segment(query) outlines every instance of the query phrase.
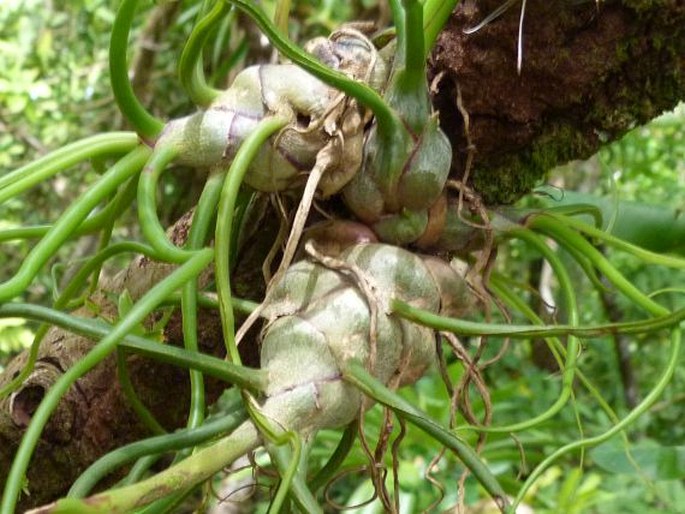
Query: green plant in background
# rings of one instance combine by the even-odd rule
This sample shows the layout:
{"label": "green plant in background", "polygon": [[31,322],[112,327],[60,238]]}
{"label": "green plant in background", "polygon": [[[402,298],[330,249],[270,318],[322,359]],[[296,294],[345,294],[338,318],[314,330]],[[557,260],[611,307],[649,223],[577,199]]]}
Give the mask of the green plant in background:
{"label": "green plant in background", "polygon": [[[645,127],[636,128],[618,142],[608,146],[600,152],[598,158],[604,169],[611,173],[615,174],[614,178],[619,184],[622,199],[654,204],[659,204],[661,199],[669,197],[681,184],[681,180],[685,173],[685,152],[682,124],[685,117],[685,104],[680,104],[673,112],[664,114]],[[675,197],[675,207],[681,207]]]}
{"label": "green plant in background", "polygon": [[30,330],[26,327],[26,323],[24,319],[20,319],[4,318],[0,323],[0,354],[9,354],[16,353],[22,349],[29,346],[33,338]]}
{"label": "green plant in background", "polygon": [[[72,12],[47,7],[51,11],[48,16],[33,16],[36,11],[46,8],[42,2],[9,0],[0,10],[0,37],[2,41],[0,83],[0,90],[3,99],[0,117],[3,129],[0,138],[0,166],[5,169],[25,160],[29,149],[41,151],[57,146],[84,135],[78,128],[81,123],[104,130],[107,126],[102,119],[97,119],[97,110],[92,107],[107,99],[108,91],[106,80],[106,51],[104,47],[93,49],[91,40],[109,29],[114,13],[103,1],[84,4]],[[69,40],[78,46],[70,52],[61,52],[59,40],[75,34],[79,36]],[[67,105],[73,108],[60,108]]]}
{"label": "green plant in background", "polygon": [[[455,2],[390,1],[395,27],[393,41],[344,26],[305,45],[306,52],[282,35],[291,3],[280,1],[274,4],[274,22],[249,0],[205,3],[179,57],[180,82],[200,112],[165,123],[145,108],[135,94],[128,75],[127,44],[137,2],[123,0],[114,20],[110,48],[112,89],[119,108],[136,131],[99,134],[71,144],[0,177],[0,203],[8,201],[80,162],[116,158],[51,225],[6,229],[3,240],[39,239],[13,274],[0,285],[0,316],[43,321],[34,338],[29,362],[20,375],[2,388],[3,396],[18,388],[29,373],[49,324],[96,339],[99,343],[53,385],[32,417],[4,486],[2,513],[11,514],[22,489],[24,475],[44,427],[63,394],[77,380],[113,352],[135,352],[191,369],[191,402],[186,429],[166,435],[131,390],[127,391],[135,410],[156,435],[105,454],[74,483],[67,497],[39,512],[125,512],[151,504],[146,512],[169,511],[199,485],[246,452],[263,445],[280,479],[268,507],[273,513],[293,505],[305,512],[321,512],[321,493],[351,470],[363,466],[383,508],[397,511],[402,503],[475,502],[479,485],[503,512],[513,512],[521,501],[545,503],[558,512],[579,512],[599,501],[600,479],[582,474],[585,450],[611,440],[636,422],[661,398],[677,368],[683,309],[668,308],[635,286],[589,240],[595,241],[659,269],[685,269],[684,259],[659,254],[616,237],[582,216],[600,219],[598,208],[584,203],[535,209],[481,210],[479,219],[464,221],[460,209],[462,189],[448,182],[451,150],[428,100],[425,59]],[[493,247],[521,245],[548,262],[555,276],[562,313],[558,324],[547,325],[526,302],[526,290],[502,273],[493,272],[487,289],[473,286],[485,312],[495,305],[517,314],[516,324],[462,320],[473,300],[453,268],[437,258],[421,258],[400,246],[443,252],[459,247],[454,235],[474,229],[485,233],[484,258]],[[669,330],[667,359],[643,400],[620,416],[609,406],[579,359],[583,342],[613,334],[639,336]],[[279,268],[260,307],[233,298],[230,281],[244,220],[254,191],[287,193],[299,199]],[[488,385],[478,364],[451,334],[467,337],[544,338],[562,371],[558,389],[538,398],[545,403],[521,410],[515,399],[523,386],[538,390],[533,371],[504,384]],[[212,39],[234,21],[236,8],[247,14],[291,63],[244,68],[225,91],[215,88],[216,77],[206,77],[200,65]],[[118,299],[119,317],[112,325],[67,314],[95,290],[103,263],[128,251],[175,266],[136,301],[124,290]],[[171,162],[208,171],[184,246],[172,244],[158,215],[157,184]],[[17,301],[67,241],[87,234],[96,234],[98,247],[48,309]],[[570,269],[581,270],[594,288],[616,290],[635,311],[634,321],[610,322],[583,319]],[[324,199],[339,193],[358,222],[340,220],[304,244],[308,258],[292,265],[316,191]],[[234,309],[266,317],[260,371],[243,366],[236,346],[245,329],[236,333]],[[170,302],[182,310],[184,350],[160,344],[140,326],[158,308]],[[227,357],[224,361],[198,353],[197,303],[209,303],[220,315]],[[136,459],[143,470],[153,455],[176,451],[174,463],[154,475],[132,473],[125,484],[83,499],[106,474]],[[442,447],[457,455],[426,490],[408,471],[407,459],[422,457],[429,476]],[[220,413],[207,418],[203,377],[216,376],[234,385]],[[136,199],[141,241],[112,242],[114,226]],[[510,432],[516,434],[531,461],[525,480],[515,480]],[[335,449],[321,456],[313,442],[347,426]],[[320,250],[321,240],[341,238],[341,226],[351,230],[341,254]],[[581,396],[600,405],[604,419],[588,428]],[[441,373],[421,379],[416,387],[431,390],[428,395],[394,389],[416,381],[437,360]],[[581,455],[581,465],[562,479],[558,462],[568,454]],[[568,427],[567,417],[579,425],[550,440],[549,424]],[[471,474],[457,494],[445,494],[446,483]],[[397,448],[402,438],[423,448],[414,456]],[[366,452],[350,454],[357,424]],[[199,276],[212,265],[215,281],[206,285]],[[364,395],[381,405],[365,415]],[[329,8],[317,23],[329,26],[333,6]],[[649,466],[647,462],[628,458],[637,471]],[[469,389],[474,387],[481,399],[471,403]],[[544,238],[553,240],[564,252],[553,250]],[[474,261],[473,268],[485,274],[483,262]],[[496,356],[491,347],[481,358]],[[375,452],[367,443],[377,438]]]}

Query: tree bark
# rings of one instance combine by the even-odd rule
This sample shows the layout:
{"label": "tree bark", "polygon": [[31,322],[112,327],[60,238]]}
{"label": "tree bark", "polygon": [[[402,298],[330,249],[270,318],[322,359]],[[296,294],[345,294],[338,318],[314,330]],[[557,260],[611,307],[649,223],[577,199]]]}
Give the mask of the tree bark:
{"label": "tree bark", "polygon": [[[528,0],[523,25],[521,74],[517,73],[518,5],[471,35],[463,30],[476,25],[504,0],[464,0],[453,14],[430,59],[430,79],[441,121],[453,144],[453,178],[464,178],[469,150],[475,157],[468,181],[489,205],[510,203],[533,188],[551,167],[569,160],[588,156],[601,146],[685,99],[685,3],[681,0],[602,2]],[[64,494],[77,475],[95,459],[114,448],[149,435],[130,409],[119,387],[114,360],[110,358],[77,383],[62,402],[42,436],[28,474],[29,497],[23,497],[20,509],[42,504]],[[46,389],[74,362],[92,347],[93,342],[55,328],[42,344],[37,368],[21,389],[0,404],[0,483],[4,480],[24,430]],[[131,377],[142,400],[168,430],[183,425],[188,401],[187,372],[135,356],[128,359]],[[95,296],[101,312],[114,318],[117,310],[109,298],[128,288],[134,298],[167,273],[170,268],[141,258]],[[258,281],[254,275],[269,248],[277,227],[262,233],[242,261],[243,297]],[[200,323],[203,351],[220,355],[223,348],[219,318],[213,313],[204,313]],[[168,344],[181,344],[180,320],[176,315],[167,326],[163,336]],[[0,386],[21,369],[26,359],[25,353],[16,358],[0,376]],[[186,215],[172,230],[175,240],[182,243],[189,223]],[[208,382],[209,398],[216,398],[225,384]],[[255,362],[256,348],[252,345],[249,362]],[[468,136],[465,131],[464,113],[469,119]],[[78,314],[92,317],[92,313],[82,309]]]}
{"label": "tree bark", "polygon": [[471,183],[489,205],[513,202],[540,182],[553,166],[575,159],[587,158],[604,144],[617,139],[629,130],[672,108],[685,97],[685,2],[681,0],[631,0],[615,1],[529,0],[525,4],[521,45],[521,71],[517,73],[520,3],[516,3],[501,16],[472,34],[465,34],[463,30],[476,26],[505,0],[463,0],[437,42],[431,60],[436,105],[441,121],[453,144],[453,170],[457,177],[463,176],[469,146],[464,131],[463,116],[457,105],[458,92],[470,120],[469,135],[474,154],[474,164],[470,172]]}

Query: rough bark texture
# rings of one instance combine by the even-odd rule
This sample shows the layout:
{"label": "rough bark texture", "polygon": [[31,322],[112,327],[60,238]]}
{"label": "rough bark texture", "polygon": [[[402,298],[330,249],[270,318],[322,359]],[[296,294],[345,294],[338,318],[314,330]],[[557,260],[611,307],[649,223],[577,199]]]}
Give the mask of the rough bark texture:
{"label": "rough bark texture", "polygon": [[[431,56],[431,77],[442,122],[454,145],[454,177],[463,176],[467,151],[462,115],[456,105],[457,87],[470,118],[470,138],[476,153],[470,177],[473,185],[489,204],[511,202],[531,189],[554,164],[590,155],[605,141],[615,139],[630,128],[653,117],[685,97],[685,2],[680,0],[605,2],[585,2],[528,0],[524,24],[522,73],[519,77],[516,68],[519,11],[516,6],[474,34],[466,35],[462,29],[476,25],[504,0],[462,1]],[[113,360],[108,360],[84,378],[69,392],[44,433],[28,475],[31,496],[22,500],[21,508],[45,503],[64,493],[76,476],[92,461],[113,448],[148,435],[122,397]],[[21,436],[46,388],[94,343],[54,328],[42,346],[39,363],[32,377],[18,393],[0,403],[0,483],[6,474]],[[187,372],[136,357],[129,358],[131,376],[142,399],[166,427],[182,426],[187,408]],[[125,274],[107,287],[115,293],[127,287],[134,297],[169,271],[144,259],[137,259]],[[249,292],[276,231],[272,229],[259,232],[258,244],[249,244],[239,276],[241,296]],[[223,347],[218,317],[204,313],[199,321],[204,352],[219,353]],[[181,336],[179,318],[173,318],[163,335],[169,343],[180,344]],[[8,381],[24,365],[26,354],[11,363],[0,378],[0,385]],[[183,241],[188,219],[184,217],[174,229],[176,241]],[[114,308],[103,293],[98,298],[103,312],[114,314]],[[209,398],[216,397],[223,384],[209,383]]]}
{"label": "rough bark texture", "polygon": [[501,16],[473,34],[465,34],[463,30],[475,26],[501,4],[503,0],[463,0],[441,35],[432,56],[432,72],[437,84],[435,103],[440,110],[441,122],[452,140],[454,151],[454,173],[463,174],[468,145],[464,133],[463,119],[457,107],[457,87],[461,92],[463,105],[470,118],[470,138],[475,150],[475,162],[470,174],[473,185],[488,204],[509,203],[531,190],[553,166],[575,159],[588,157],[607,141],[615,140],[630,129],[653,118],[685,98],[685,2],[681,0],[625,0],[621,2],[552,0],[529,0],[526,5],[523,27],[521,75],[517,73],[517,52],[520,6],[518,2]]}

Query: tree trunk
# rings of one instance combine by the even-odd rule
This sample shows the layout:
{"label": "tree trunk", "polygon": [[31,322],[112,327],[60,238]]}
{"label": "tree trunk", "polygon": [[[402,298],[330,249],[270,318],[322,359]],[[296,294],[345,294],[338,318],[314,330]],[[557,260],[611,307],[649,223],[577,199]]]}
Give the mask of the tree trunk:
{"label": "tree trunk", "polygon": [[[531,190],[553,166],[572,159],[588,157],[601,146],[685,99],[685,3],[681,0],[602,2],[528,0],[526,6],[521,43],[522,71],[517,73],[519,4],[470,35],[463,29],[475,26],[504,0],[463,0],[439,39],[430,61],[435,104],[454,148],[453,178],[463,178],[469,151],[475,152],[469,181],[487,204],[509,203]],[[63,494],[79,473],[99,456],[119,446],[148,435],[121,393],[113,357],[84,377],[68,392],[44,433],[28,474],[29,497],[22,499],[21,508],[43,504]],[[20,390],[0,403],[0,477],[6,476],[21,436],[46,389],[94,343],[54,327],[42,345],[36,369]],[[168,430],[183,425],[188,399],[187,372],[138,357],[128,357],[131,379],[145,404]],[[166,273],[170,268],[139,258],[128,269],[94,296],[103,314],[115,317],[117,308],[108,299],[127,288],[134,298]],[[276,227],[270,227],[250,249],[240,278],[255,293],[255,272],[272,243]],[[203,351],[221,356],[223,347],[220,323],[216,314],[205,313],[200,322]],[[167,343],[181,344],[180,320],[174,316],[163,334]],[[23,366],[27,356],[22,353],[0,375],[0,385],[8,382]],[[189,222],[186,215],[172,230],[177,242],[182,242]],[[209,398],[216,398],[224,384],[208,382]],[[464,113],[468,113],[469,129],[465,135]],[[255,363],[256,347],[247,348]],[[78,315],[92,316],[84,309]]]}

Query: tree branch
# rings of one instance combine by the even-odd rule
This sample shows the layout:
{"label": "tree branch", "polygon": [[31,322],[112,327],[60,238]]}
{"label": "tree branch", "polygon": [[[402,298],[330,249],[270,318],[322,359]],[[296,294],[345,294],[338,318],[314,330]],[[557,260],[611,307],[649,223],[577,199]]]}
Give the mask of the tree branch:
{"label": "tree branch", "polygon": [[502,15],[470,35],[463,30],[476,26],[504,0],[463,0],[439,38],[431,59],[432,75],[436,83],[435,104],[440,112],[441,122],[452,140],[454,150],[453,171],[459,179],[463,176],[467,150],[462,118],[456,105],[457,85],[461,90],[463,104],[470,117],[470,137],[476,149],[471,183],[488,204],[509,203],[530,191],[553,166],[575,159],[588,157],[606,143],[617,139],[629,130],[674,107],[685,95],[685,4],[679,0],[645,1],[636,0],[585,2],[531,0],[527,2],[523,25],[521,74],[517,74],[517,55],[520,3],[516,2]]}

